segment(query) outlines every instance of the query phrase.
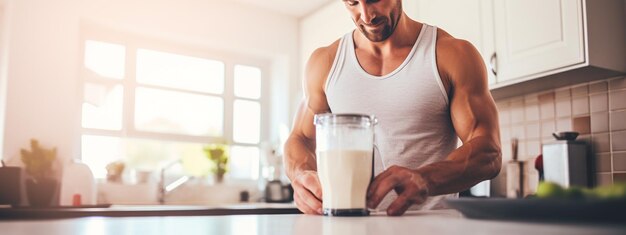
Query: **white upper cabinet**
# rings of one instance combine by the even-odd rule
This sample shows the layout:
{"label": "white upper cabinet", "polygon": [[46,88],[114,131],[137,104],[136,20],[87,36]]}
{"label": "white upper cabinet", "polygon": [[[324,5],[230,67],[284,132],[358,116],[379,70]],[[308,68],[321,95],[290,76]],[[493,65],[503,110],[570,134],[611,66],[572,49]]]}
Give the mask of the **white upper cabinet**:
{"label": "white upper cabinet", "polygon": [[494,6],[497,58],[498,83],[548,71],[585,62],[584,51],[582,1],[573,0],[495,0]]}
{"label": "white upper cabinet", "polygon": [[[464,39],[472,43],[480,52],[486,65],[488,65],[491,58],[495,53],[494,34],[493,27],[483,27],[493,25],[492,8],[491,0],[418,0],[418,11],[417,20],[426,23],[437,26],[446,31],[453,36],[457,38]],[[489,83],[493,85],[496,81],[494,74],[489,72]]]}
{"label": "white upper cabinet", "polygon": [[490,73],[489,79],[491,91],[495,98],[501,98],[550,89],[563,86],[626,74],[626,22],[624,8],[624,0],[417,0],[418,4],[418,20],[441,27],[457,38],[465,39],[473,43],[481,53]]}

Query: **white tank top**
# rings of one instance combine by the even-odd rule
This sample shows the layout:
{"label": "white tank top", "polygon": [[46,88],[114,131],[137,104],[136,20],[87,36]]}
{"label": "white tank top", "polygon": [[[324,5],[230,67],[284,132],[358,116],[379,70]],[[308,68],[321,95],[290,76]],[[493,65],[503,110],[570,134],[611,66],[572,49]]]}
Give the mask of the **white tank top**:
{"label": "white tank top", "polygon": [[[424,24],[412,49],[402,64],[391,73],[381,76],[375,76],[367,73],[360,65],[356,57],[352,31],[341,38],[334,62],[325,85],[325,92],[331,113],[355,113],[375,115],[379,122],[375,129],[375,175],[379,174],[382,170],[394,165],[415,169],[431,163],[443,160],[457,147],[457,137],[451,121],[448,97],[440,78],[435,59],[437,28]],[[446,196],[457,196],[457,194],[430,197],[424,204],[412,206],[410,210],[445,208],[441,201]],[[396,196],[394,191],[383,200],[378,209],[385,210]]]}

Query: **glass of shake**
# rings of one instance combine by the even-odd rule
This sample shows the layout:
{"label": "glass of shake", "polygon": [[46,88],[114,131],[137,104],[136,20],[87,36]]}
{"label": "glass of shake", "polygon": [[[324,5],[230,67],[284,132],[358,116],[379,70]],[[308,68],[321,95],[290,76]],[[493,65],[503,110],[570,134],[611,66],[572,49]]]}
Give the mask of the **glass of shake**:
{"label": "glass of shake", "polygon": [[335,114],[327,113],[315,115],[314,122],[316,129],[316,153],[317,169],[322,189],[323,214],[329,216],[364,216],[369,214],[366,204],[366,194],[373,175],[374,126],[377,118],[369,115],[355,114]]}

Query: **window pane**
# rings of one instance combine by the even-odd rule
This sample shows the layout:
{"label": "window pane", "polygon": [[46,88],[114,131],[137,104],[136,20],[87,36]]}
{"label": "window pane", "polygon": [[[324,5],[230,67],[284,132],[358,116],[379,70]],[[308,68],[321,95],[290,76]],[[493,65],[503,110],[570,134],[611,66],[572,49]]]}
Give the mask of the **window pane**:
{"label": "window pane", "polygon": [[259,99],[261,96],[261,71],[259,68],[250,66],[236,65],[234,68],[235,89],[234,92],[236,96],[244,98]]}
{"label": "window pane", "polygon": [[139,130],[155,132],[189,135],[204,136],[222,136],[223,132],[223,98],[217,97],[156,89],[144,88],[137,88],[136,93],[135,116],[135,128]]}
{"label": "window pane", "polygon": [[230,167],[230,173],[231,177],[235,178],[254,179],[254,180],[258,179],[259,167],[259,153],[260,151],[258,147],[232,146],[230,149],[231,156]]}
{"label": "window pane", "polygon": [[82,108],[82,127],[89,128],[111,130],[121,130],[122,122],[123,89],[121,85],[109,86],[91,83],[86,83],[84,87],[84,98]]}
{"label": "window pane", "polygon": [[112,79],[123,79],[125,71],[124,69],[125,65],[125,47],[121,45],[96,41],[87,40],[85,43],[85,57],[84,66],[88,69],[100,76]]}
{"label": "window pane", "polygon": [[137,50],[137,81],[140,83],[175,88],[218,94],[222,94],[224,89],[224,63],[220,61],[211,60],[200,58],[162,52],[143,49]]}
{"label": "window pane", "polygon": [[260,135],[260,103],[258,102],[242,100],[234,100],[233,137],[233,141],[240,143],[245,143],[254,144],[259,143]]}
{"label": "window pane", "polygon": [[[129,167],[134,168],[152,170],[158,170],[165,164],[176,160],[181,159],[184,171],[183,173],[199,176],[210,174],[210,163],[208,159],[204,154],[203,148],[203,144],[195,143],[190,143],[171,141],[167,141],[144,139],[126,139],[127,150],[125,159]],[[169,174],[176,173],[175,169],[170,169]]]}
{"label": "window pane", "polygon": [[124,147],[121,139],[117,137],[98,136],[88,135],[83,135],[81,145],[81,154],[83,162],[88,165],[96,178],[105,178],[106,174],[106,165],[112,162],[123,158],[124,154]]}
{"label": "window pane", "polygon": [[[106,174],[106,165],[114,161],[121,160],[125,163],[127,169],[139,169],[156,171],[166,163],[179,159],[181,159],[184,172],[179,172],[196,176],[210,175],[211,164],[204,153],[203,148],[204,144],[140,139],[130,139],[115,137],[88,135],[83,135],[81,144],[82,156],[82,161],[90,167],[96,178],[105,178]],[[168,173],[171,175],[177,173],[174,169],[170,169]]]}

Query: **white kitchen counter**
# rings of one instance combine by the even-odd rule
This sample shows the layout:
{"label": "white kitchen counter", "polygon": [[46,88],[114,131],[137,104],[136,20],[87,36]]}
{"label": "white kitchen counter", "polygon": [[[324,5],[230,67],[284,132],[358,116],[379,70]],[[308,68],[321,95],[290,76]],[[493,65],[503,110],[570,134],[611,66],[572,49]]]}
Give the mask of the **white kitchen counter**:
{"label": "white kitchen counter", "polygon": [[474,220],[463,218],[458,212],[451,210],[444,211],[416,212],[399,217],[390,217],[378,214],[367,217],[328,217],[296,214],[288,215],[244,215],[222,216],[182,216],[160,217],[92,217],[65,219],[31,221],[27,220],[0,221],[0,234],[7,234],[99,234],[175,234],[179,235],[196,234],[231,234],[264,235],[299,234],[306,235],[321,234],[325,235],[374,234],[389,234],[393,235],[414,234],[461,234],[465,235],[478,234],[522,234],[526,235],[553,234],[592,234],[596,235],[607,234],[626,234],[626,225],[570,224],[510,222],[500,221]]}

